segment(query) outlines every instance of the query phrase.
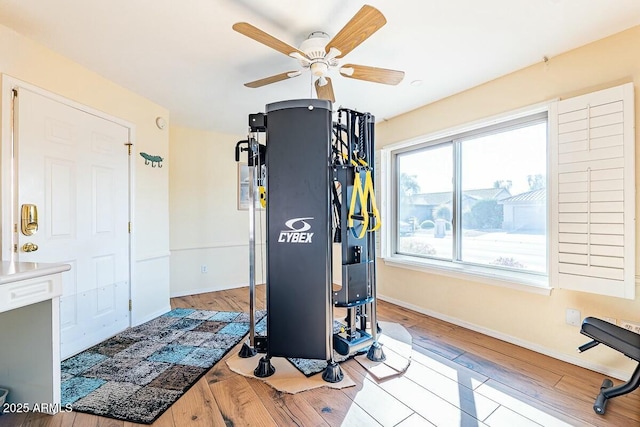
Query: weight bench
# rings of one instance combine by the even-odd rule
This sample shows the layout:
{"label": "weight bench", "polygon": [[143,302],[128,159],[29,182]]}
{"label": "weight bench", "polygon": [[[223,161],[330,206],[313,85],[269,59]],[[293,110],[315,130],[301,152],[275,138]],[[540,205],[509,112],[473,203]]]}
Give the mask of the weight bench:
{"label": "weight bench", "polygon": [[622,384],[614,387],[612,381],[608,378],[604,380],[601,386],[600,391],[595,401],[593,408],[596,413],[601,415],[605,413],[608,399],[632,392],[640,386],[640,335],[613,324],[594,317],[588,317],[584,319],[580,332],[594,340],[579,347],[578,350],[582,352],[601,344],[605,345],[624,354],[632,359],[639,362],[631,377],[628,382]]}

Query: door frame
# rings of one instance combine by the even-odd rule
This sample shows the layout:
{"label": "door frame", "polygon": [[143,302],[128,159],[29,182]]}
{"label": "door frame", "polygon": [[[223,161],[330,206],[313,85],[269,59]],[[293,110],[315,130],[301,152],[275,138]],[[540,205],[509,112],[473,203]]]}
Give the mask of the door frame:
{"label": "door frame", "polygon": [[[1,241],[0,252],[0,260],[12,262],[17,261],[17,255],[13,248],[17,243],[13,225],[18,224],[19,214],[16,183],[17,163],[18,159],[14,157],[14,127],[13,90],[17,88],[23,88],[68,106],[120,125],[128,129],[130,147],[131,151],[128,157],[128,215],[130,224],[134,224],[135,188],[135,163],[131,154],[135,152],[136,134],[135,124],[54,93],[6,74],[0,74],[0,78],[2,82],[0,128],[0,219],[1,223],[0,232]],[[135,235],[131,230],[128,234],[128,264],[129,302],[135,292],[133,253],[135,248]],[[129,310],[129,327],[132,323],[132,312]]]}

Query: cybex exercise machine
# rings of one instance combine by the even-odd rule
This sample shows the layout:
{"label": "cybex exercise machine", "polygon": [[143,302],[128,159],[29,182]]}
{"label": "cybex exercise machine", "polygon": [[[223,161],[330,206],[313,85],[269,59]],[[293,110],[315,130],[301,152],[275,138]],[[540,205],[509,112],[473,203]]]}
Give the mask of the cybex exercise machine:
{"label": "cybex exercise machine", "polygon": [[[336,123],[332,122],[332,107],[330,101],[315,99],[301,99],[267,104],[265,113],[249,115],[249,138],[236,144],[236,162],[245,151],[249,168],[250,272],[250,329],[249,342],[244,344],[239,356],[249,357],[258,352],[265,353],[254,372],[257,377],[267,377],[276,372],[270,361],[273,356],[327,360],[323,378],[327,382],[340,382],[344,375],[334,359],[333,349],[343,356],[366,352],[369,360],[382,361],[386,358],[377,338],[375,262],[375,232],[381,225],[374,192],[374,118],[371,114],[345,109],[338,110]],[[267,337],[256,337],[255,329],[255,195],[258,187],[262,204],[266,205],[266,269]],[[342,285],[334,285],[332,278],[333,243],[340,243]],[[347,313],[344,322],[334,324],[334,307],[344,307]],[[261,132],[266,134],[265,144],[258,143]]]}

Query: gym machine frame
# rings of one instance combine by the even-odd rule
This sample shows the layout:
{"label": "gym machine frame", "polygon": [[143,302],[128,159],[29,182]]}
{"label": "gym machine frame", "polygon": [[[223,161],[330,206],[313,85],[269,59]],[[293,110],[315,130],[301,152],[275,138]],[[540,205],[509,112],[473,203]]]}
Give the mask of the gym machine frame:
{"label": "gym machine frame", "polygon": [[[343,356],[366,352],[371,361],[383,361],[385,356],[377,337],[375,269],[375,232],[381,225],[374,192],[374,118],[371,114],[345,109],[338,110],[338,122],[332,123],[331,102],[323,100],[309,99],[278,102],[266,105],[266,112],[249,115],[249,138],[236,144],[236,161],[240,160],[241,152],[246,151],[249,170],[249,242],[250,334],[240,353],[240,357],[251,357],[258,352],[265,353],[254,372],[257,377],[267,377],[276,372],[270,360],[273,356],[328,360],[322,379],[338,383],[343,377],[341,369],[334,359],[334,350]],[[255,337],[255,187],[260,186],[262,198],[265,183],[268,188],[266,207],[267,215],[267,336]],[[332,277],[333,243],[341,243],[341,265],[342,285],[334,287]],[[344,323],[334,328],[333,307],[343,307],[347,313]],[[258,135],[266,131],[266,146],[258,143]]]}

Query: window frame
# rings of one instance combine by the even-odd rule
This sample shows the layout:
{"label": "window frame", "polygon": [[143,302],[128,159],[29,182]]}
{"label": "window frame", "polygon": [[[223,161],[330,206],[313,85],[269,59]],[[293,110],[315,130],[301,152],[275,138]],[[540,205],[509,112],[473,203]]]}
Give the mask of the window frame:
{"label": "window frame", "polygon": [[[384,198],[383,205],[383,214],[387,219],[384,224],[389,224],[380,235],[380,253],[383,260],[387,265],[443,275],[472,281],[513,288],[547,295],[551,293],[549,254],[551,243],[550,212],[550,191],[547,190],[546,273],[520,271],[465,262],[458,259],[461,237],[458,232],[454,237],[452,261],[397,253],[398,201],[398,155],[446,143],[452,144],[453,161],[460,162],[460,144],[465,140],[502,132],[506,129],[516,129],[544,121],[547,123],[546,170],[547,188],[551,187],[553,179],[550,168],[550,107],[553,101],[550,101],[444,130],[382,147],[380,154],[382,170],[380,183]],[[460,196],[460,184],[456,183],[452,188],[453,192],[455,229],[460,223],[461,218],[457,208]],[[460,164],[454,170],[454,180],[460,181]]]}

